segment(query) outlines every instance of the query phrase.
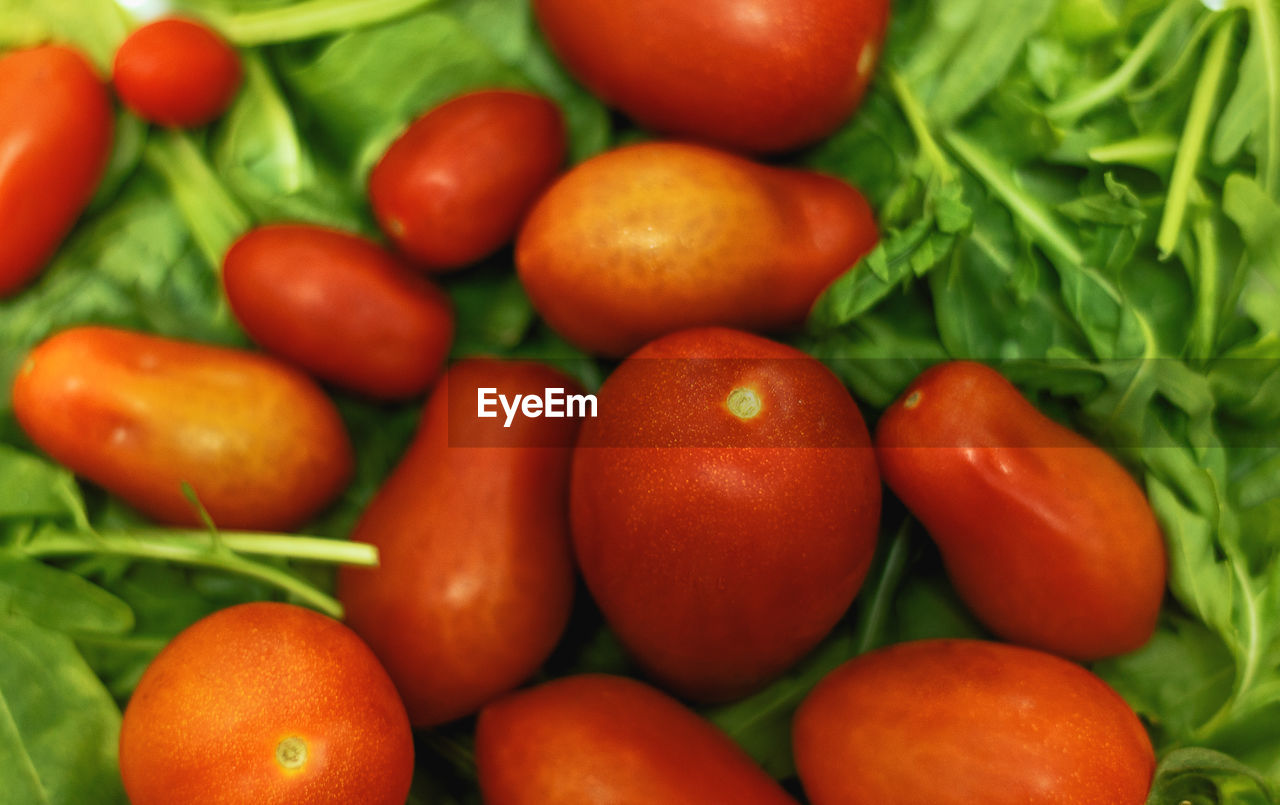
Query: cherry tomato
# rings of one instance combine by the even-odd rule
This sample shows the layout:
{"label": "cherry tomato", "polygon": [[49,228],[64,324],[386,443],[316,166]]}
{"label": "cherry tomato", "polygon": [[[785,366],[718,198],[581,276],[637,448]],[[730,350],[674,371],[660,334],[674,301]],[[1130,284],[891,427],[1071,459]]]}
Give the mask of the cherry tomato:
{"label": "cherry tomato", "polygon": [[867,803],[884,805],[1143,805],[1156,767],[1152,745],[1140,721],[1121,697],[1093,674],[1065,660],[1033,650],[982,641],[934,640],[895,645],[851,660],[827,676],[806,698],[794,720],[793,748],[800,777],[812,805]]}
{"label": "cherry tomato", "polygon": [[706,147],[671,143],[650,143],[613,150],[579,165],[555,183],[533,208],[518,239],[516,257],[520,278],[540,314],[565,338],[589,352],[620,358],[657,336],[699,325],[728,325],[757,330],[779,330],[800,326],[823,289],[870,251],[878,239],[874,216],[864,197],[844,182],[812,172],[771,168]]}
{"label": "cherry tomato", "polygon": [[880,486],[870,439],[857,406],[841,383],[817,360],[789,347],[738,331],[700,328],[665,337],[638,351],[610,376],[599,392],[599,417],[585,421],[574,460],[571,491],[571,521],[577,558],[588,587],[621,640],[660,682],[684,696],[708,701],[735,699],[763,685],[805,655],[842,616],[862,583],[874,550],[880,503]]}
{"label": "cherry tomato", "polygon": [[548,99],[531,93],[505,90],[486,90],[461,95],[421,116],[394,142],[371,172],[369,190],[374,212],[384,232],[409,256],[424,268],[439,271],[455,269],[476,262],[510,241],[531,204],[558,172],[565,158],[566,134],[558,108]]}
{"label": "cherry tomato", "polygon": [[1144,644],[1153,633],[1165,586],[1166,560],[1163,538],[1148,501],[1127,471],[1101,449],[1042,415],[999,373],[978,363],[952,362],[926,370],[882,416],[876,436],[877,453],[886,482],[927,529],[939,547],[952,581],[961,597],[987,627],[1005,639],[1084,661],[1128,652]]}
{"label": "cherry tomato", "polygon": [[140,679],[125,712],[120,735],[120,769],[132,805],[350,805],[404,805],[413,773],[414,749],[406,715],[392,683],[371,652],[350,629],[323,615],[285,603],[251,603],[224,609],[190,626],[161,651]]}
{"label": "cherry tomato", "polygon": [[472,713],[489,700],[515,687],[537,669],[559,639],[567,620],[572,597],[573,577],[567,519],[568,471],[577,419],[517,418],[505,429],[505,418],[477,419],[477,393],[485,387],[512,398],[517,394],[542,396],[548,387],[579,393],[576,383],[553,369],[533,363],[467,360],[452,367],[428,400],[419,432],[404,458],[365,512],[351,538],[378,545],[382,564],[375,570],[344,568],[339,577],[339,593],[351,625],[374,649],[395,681],[415,726],[431,726]]}
{"label": "cherry tomato", "polygon": [[36,276],[45,266],[95,192],[110,155],[113,133],[113,119],[107,90],[89,63],[79,53],[64,47],[49,46],[13,52],[0,57],[0,297],[12,293]]}
{"label": "cherry tomato", "polygon": [[267,357],[246,352],[101,327],[80,327],[61,332],[34,348],[20,369],[13,388],[14,414],[30,438],[55,459],[154,518],[172,524],[200,526],[201,518],[182,490],[188,483],[215,523],[224,528],[284,530],[297,527],[340,493],[352,471],[352,450],[342,422],[331,402],[309,378]]}
{"label": "cherry tomato", "polygon": [[225,257],[222,280],[233,311],[250,336],[263,347],[325,380],[375,398],[404,398],[422,393],[441,373],[453,335],[453,314],[447,296],[424,279],[406,270],[397,259],[375,244],[356,235],[310,225],[273,225],[255,229],[238,240]]}
{"label": "cherry tomato", "polygon": [[796,805],[794,801],[723,733],[672,699],[635,680],[603,675],[566,677],[505,697],[482,710],[476,736],[476,757],[485,805],[655,805],[659,803],[732,803],[736,805]]}
{"label": "cherry tomato", "polygon": [[125,105],[142,119],[167,127],[195,127],[207,124],[221,116],[233,102],[242,81],[242,68],[238,54],[219,34],[200,22],[178,18],[166,18],[147,24],[136,30],[120,45],[114,61],[113,80],[117,93]]}
{"label": "cherry tomato", "polygon": [[541,29],[569,70],[597,95],[649,128],[751,152],[780,151],[810,144],[830,134],[852,114],[872,77],[887,25],[889,0],[605,0],[535,0],[533,6]]}

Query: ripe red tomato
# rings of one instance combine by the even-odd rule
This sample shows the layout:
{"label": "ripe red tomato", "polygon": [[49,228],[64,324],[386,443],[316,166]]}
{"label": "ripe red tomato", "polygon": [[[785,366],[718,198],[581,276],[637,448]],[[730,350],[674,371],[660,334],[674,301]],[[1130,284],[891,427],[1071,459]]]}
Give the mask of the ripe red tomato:
{"label": "ripe red tomato", "polygon": [[380,226],[399,248],[424,268],[439,272],[469,265],[496,251],[512,238],[529,207],[565,162],[566,136],[559,110],[549,99],[531,93],[505,90],[484,90],[461,95],[421,116],[393,143],[372,171],[369,184],[370,199]]}
{"label": "ripe red tomato", "polygon": [[344,568],[339,577],[339,593],[351,625],[372,647],[394,679],[415,726],[432,726],[472,713],[489,700],[515,687],[537,669],[557,642],[566,624],[572,599],[573,576],[566,509],[569,465],[577,419],[518,418],[506,429],[503,413],[496,419],[477,419],[477,393],[484,387],[513,398],[516,393],[542,397],[549,387],[578,393],[577,383],[551,368],[532,363],[468,359],[451,367],[428,401],[418,435],[401,462],[361,518],[352,538],[378,545],[382,562],[376,570]]}
{"label": "ripe red tomato", "polygon": [[504,698],[483,709],[477,726],[476,755],[481,787],[486,805],[655,805],[659,803],[732,803],[736,805],[796,805],[791,798],[725,735],[674,700],[634,680],[601,674],[562,678]]}
{"label": "ripe red tomato", "polygon": [[1038,651],[982,641],[935,640],[901,644],[853,659],[827,676],[807,697],[794,719],[793,746],[799,774],[812,805],[859,803],[891,805],[1143,805],[1156,767],[1152,745],[1139,719],[1119,695],[1093,674],[1067,661]]}
{"label": "ripe red tomato", "polygon": [[352,450],[343,424],[331,402],[309,378],[269,358],[251,353],[100,327],[80,327],[61,332],[34,348],[20,369],[13,388],[13,411],[28,436],[54,459],[110,491],[149,516],[168,523],[196,526],[202,524],[181,486],[188,483],[217,525],[229,529],[287,530],[298,526],[340,493],[352,471]]}
{"label": "ripe red tomato", "polygon": [[712,148],[678,143],[648,143],[611,151],[580,164],[555,183],[534,206],[519,236],[516,257],[519,275],[538,312],[565,338],[589,352],[620,358],[656,337],[697,325],[725,325],[757,330],[782,330],[801,325],[821,291],[874,247],[878,234],[873,213],[861,194],[843,181],[811,172],[771,168]]}
{"label": "ripe red tomato", "polygon": [[145,120],[168,127],[197,127],[211,122],[222,115],[233,101],[242,81],[242,68],[238,54],[220,35],[202,23],[187,19],[167,18],[147,24],[133,32],[120,46],[114,59],[113,80],[118,95],[129,109]]}
{"label": "ripe red tomato", "polygon": [[223,282],[233,312],[252,338],[266,349],[327,381],[375,398],[407,398],[424,392],[442,371],[453,336],[453,313],[447,296],[420,276],[408,272],[396,258],[372,242],[355,235],[311,225],[274,225],[257,228],[238,240],[224,257]]}
{"label": "ripe red tomato", "polygon": [[999,373],[978,363],[952,362],[925,371],[883,415],[876,434],[877,453],[886,482],[919,519],[937,543],[956,591],[985,625],[1002,638],[1080,660],[1095,659],[1124,653],[1142,646],[1153,633],[1165,588],[1166,560],[1163,538],[1148,501],[1127,471],[1099,447],[1042,415]]}
{"label": "ripe red tomato", "polygon": [[49,46],[13,52],[0,57],[0,296],[8,295],[24,285],[43,269],[94,193],[110,155],[113,133],[113,119],[107,90],[88,62],[76,52],[64,47]]}
{"label": "ripe red tomato", "polygon": [[301,607],[276,603],[250,603],[220,611],[190,626],[161,651],[141,678],[124,713],[119,748],[121,774],[132,805],[351,805],[403,805],[409,792],[414,760],[412,737],[404,709],[391,682],[371,652],[352,631],[336,621]]}
{"label": "ripe red tomato", "polygon": [[541,28],[568,69],[596,94],[647,127],[750,152],[781,151],[809,144],[829,135],[854,111],[873,74],[890,14],[888,0],[633,0],[535,0],[533,6]]}
{"label": "ripe red tomato", "polygon": [[697,329],[661,338],[638,351],[612,374],[599,392],[599,417],[585,422],[574,458],[571,491],[571,520],[576,554],[587,585],[619,638],[657,679],[684,696],[701,700],[729,700],[753,691],[797,661],[827,633],[845,611],[862,583],[875,547],[881,490],[869,436],[856,404],[833,374],[815,359],[789,347],[731,329]]}

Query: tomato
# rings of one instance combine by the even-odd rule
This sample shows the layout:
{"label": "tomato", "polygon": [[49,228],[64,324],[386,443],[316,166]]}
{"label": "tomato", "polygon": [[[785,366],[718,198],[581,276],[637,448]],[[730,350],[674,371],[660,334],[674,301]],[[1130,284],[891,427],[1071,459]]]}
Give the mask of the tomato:
{"label": "tomato", "polygon": [[35,348],[21,367],[13,387],[13,412],[30,438],[55,459],[154,518],[172,524],[198,526],[202,522],[182,488],[188,483],[216,524],[229,529],[287,530],[298,526],[338,495],[352,472],[352,448],[335,407],[311,380],[281,363],[257,354],[101,327],[80,327],[57,334]]}
{"label": "tomato", "polygon": [[49,46],[14,52],[0,57],[0,297],[14,292],[41,272],[92,197],[106,167],[110,155],[113,135],[112,111],[106,88],[88,62],[79,53],[64,47]]}
{"label": "tomato", "polygon": [[874,247],[878,236],[872,210],[857,190],[837,179],[810,172],[772,168],[705,147],[671,143],[649,143],[615,150],[582,163],[554,184],[532,210],[518,238],[516,258],[519,275],[536,308],[556,331],[583,350],[618,358],[663,334],[699,325],[727,325],[757,330],[778,330],[800,326],[821,291]]}
{"label": "tomato", "polygon": [[1153,633],[1165,586],[1166,560],[1163,538],[1151,507],[1132,477],[1109,455],[1079,435],[1043,416],[999,373],[978,363],[954,362],[932,368],[921,375],[885,413],[878,426],[875,446],[885,480],[935,539],[957,592],[983,623],[1002,638],[1084,661],[1128,652],[1144,644]]}
{"label": "tomato", "polygon": [[312,805],[404,805],[413,772],[414,752],[409,723],[392,683],[371,652],[350,629],[324,615],[280,602],[237,605],[206,617],[181,633],[158,654],[141,678],[124,713],[119,745],[120,769],[132,805],[292,805],[297,802]]}
{"label": "tomato", "polygon": [[834,132],[853,112],[871,79],[885,33],[889,10],[889,0],[629,0],[535,0],[533,5],[539,25],[568,69],[597,95],[649,128],[751,152],[781,151],[809,144]]}
{"label": "tomato", "polygon": [[575,382],[551,368],[532,363],[470,360],[453,365],[427,402],[419,432],[404,458],[364,513],[351,538],[378,545],[382,564],[375,570],[344,568],[339,577],[339,596],[346,607],[349,624],[370,644],[395,680],[415,726],[432,726],[472,713],[489,700],[515,687],[537,669],[559,639],[568,618],[574,584],[567,521],[567,485],[577,419],[517,418],[504,429],[505,415],[493,420],[476,418],[478,391],[487,387],[512,399],[516,393],[540,396],[550,387],[578,393]]}
{"label": "tomato", "polygon": [[424,268],[441,272],[477,262],[510,241],[531,204],[558,172],[565,159],[566,135],[558,107],[546,98],[531,93],[505,90],[486,90],[461,95],[419,117],[387,150],[370,175],[369,189],[373,210],[382,228],[401,250]]}
{"label": "tomato", "polygon": [[983,641],[931,640],[896,645],[851,660],[827,676],[805,699],[794,720],[793,749],[800,777],[812,805],[867,803],[882,805],[1144,805],[1156,765],[1152,745],[1139,719],[1119,695],[1093,674],[1065,660],[1033,650]]}
{"label": "tomato", "polygon": [[723,733],[672,699],[635,680],[603,675],[565,677],[507,697],[484,708],[478,721],[475,753],[485,805],[602,805],[654,805],[658,803],[731,803],[735,805],[796,805],[790,797]]}
{"label": "tomato", "polygon": [[585,421],[575,455],[571,486],[571,521],[576,554],[587,585],[618,637],[660,682],[684,696],[707,701],[729,700],[753,691],[796,662],[826,634],[846,610],[862,583],[874,550],[881,491],[870,440],[857,406],[841,383],[821,363],[795,349],[741,332],[715,328],[685,331],[651,343],[623,363],[599,390],[599,417]]}
{"label": "tomato", "polygon": [[138,116],[153,123],[171,127],[197,127],[211,122],[221,116],[232,103],[240,87],[243,75],[239,55],[219,34],[200,22],[178,18],[166,18],[149,23],[134,31],[117,49],[113,69],[113,80],[117,93],[125,105]]}
{"label": "tomato", "polygon": [[256,228],[237,241],[224,258],[223,282],[232,310],[251,337],[266,349],[323,379],[373,398],[407,398],[424,392],[442,371],[453,336],[453,313],[447,296],[422,278],[406,270],[397,259],[372,242],[355,235],[311,225],[275,225]]}

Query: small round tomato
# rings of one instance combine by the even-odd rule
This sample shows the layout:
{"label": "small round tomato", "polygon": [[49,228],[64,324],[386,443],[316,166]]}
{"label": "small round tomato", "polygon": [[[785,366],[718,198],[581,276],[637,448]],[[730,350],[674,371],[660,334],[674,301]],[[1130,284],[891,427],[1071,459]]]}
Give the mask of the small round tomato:
{"label": "small round tomato", "polygon": [[807,697],[795,717],[792,744],[800,777],[812,805],[871,803],[879,805],[1143,805],[1156,767],[1152,744],[1136,714],[1104,681],[1071,662],[1038,651],[982,641],[933,640],[901,644],[855,658],[830,673]]}
{"label": "small round tomato", "polygon": [[731,803],[735,805],[796,805],[792,799],[722,732],[671,698],[635,680],[603,675],[586,675],[559,679],[503,698],[482,710],[477,726],[476,755],[480,784],[486,805],[634,805]]}
{"label": "small round tomato", "polygon": [[576,554],[587,586],[620,639],[658,680],[685,697],[710,701],[734,699],[755,690],[799,660],[833,627],[851,603],[869,567],[876,540],[881,490],[870,439],[857,405],[838,379],[818,361],[796,349],[742,332],[711,328],[685,331],[655,341],[635,353],[610,376],[598,393],[599,417],[585,421],[575,453],[571,486],[571,523]]}
{"label": "small round tomato", "polygon": [[439,375],[447,357],[453,333],[453,315],[447,295],[423,278],[407,270],[395,257],[371,241],[341,231],[308,225],[274,225],[257,228],[240,238],[225,256],[222,278],[229,303],[239,322],[258,344],[320,378],[374,398],[395,399],[421,394]]}
{"label": "small round tomato", "polygon": [[113,80],[118,95],[127,107],[145,120],[168,127],[196,127],[212,122],[227,110],[239,89],[243,77],[239,55],[220,35],[202,23],[182,18],[166,18],[145,25],[133,32],[120,46],[114,59]]}
{"label": "small round tomato", "polygon": [[43,269],[95,192],[110,157],[113,132],[111,105],[105,86],[81,54],[64,47],[48,46],[9,53],[0,58],[0,297],[21,288]]}
{"label": "small round tomato", "polygon": [[889,0],[535,0],[533,5],[539,25],[568,69],[596,94],[648,128],[750,152],[779,151],[810,144],[830,134],[848,118],[860,100],[872,76],[880,52],[889,14]]}
{"label": "small round tomato", "polygon": [[182,488],[188,484],[216,524],[227,529],[287,530],[298,526],[339,494],[353,470],[352,448],[338,411],[312,380],[282,363],[253,353],[101,327],[81,327],[63,331],[34,348],[19,370],[12,394],[14,414],[31,440],[55,459],[154,518],[169,523],[199,527],[202,519]]}
{"label": "small round tomato", "polygon": [[279,603],[250,603],[222,610],[195,623],[167,644],[143,674],[124,712],[119,745],[120,770],[132,805],[382,805],[404,805],[413,773],[414,751],[409,724],[394,687],[372,653],[353,632],[333,619],[303,608]]}
{"label": "small round tomato", "polygon": [[425,269],[443,271],[473,264],[510,241],[531,204],[559,170],[565,158],[566,136],[560,112],[550,100],[531,93],[506,90],[484,90],[461,95],[419,117],[389,148],[370,174],[369,189],[373,210],[383,230],[402,251]]}

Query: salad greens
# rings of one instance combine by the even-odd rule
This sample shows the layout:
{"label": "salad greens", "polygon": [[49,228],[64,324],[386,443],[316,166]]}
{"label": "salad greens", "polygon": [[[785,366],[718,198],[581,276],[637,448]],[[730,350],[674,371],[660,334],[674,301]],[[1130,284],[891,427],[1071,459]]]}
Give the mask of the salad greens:
{"label": "salad greens", "polygon": [[[827,361],[875,416],[924,366],[953,357],[993,361],[1045,410],[1117,453],[1143,480],[1169,543],[1171,593],[1156,636],[1140,651],[1093,666],[1144,716],[1163,759],[1151,803],[1263,803],[1280,793],[1280,3],[1275,0],[898,0],[879,76],[858,115],[826,141],[786,159],[844,177],[867,192],[884,227],[881,245],[826,292],[796,343]],[[29,347],[59,328],[92,321],[229,345],[248,345],[221,297],[216,271],[227,244],[255,222],[302,219],[377,234],[363,192],[365,176],[386,145],[418,113],[457,92],[486,85],[537,88],[564,109],[576,161],[639,135],[564,74],[535,28],[526,0],[187,0],[174,5],[206,18],[246,51],[246,86],[228,116],[205,131],[164,134],[121,112],[113,158],[95,202],[38,283],[0,306],[0,381],[7,387]],[[123,802],[114,760],[120,708],[147,663],[172,635],[208,612],[240,601],[285,597],[335,612],[324,562],[375,560],[343,539],[412,434],[418,405],[388,406],[337,398],[359,452],[356,479],[339,503],[296,538],[162,531],[42,457],[19,431],[7,394],[0,401],[0,780],[0,804]],[[796,705],[823,673],[856,653],[899,639],[982,633],[950,590],[928,537],[892,502],[886,509],[881,554],[851,614],[806,662],[757,696],[706,712],[780,779],[792,775],[787,724]],[[458,310],[457,356],[483,352],[553,359],[595,386],[608,368],[580,355],[537,321],[505,253],[445,282]],[[78,44],[104,69],[132,21],[112,0],[0,0],[0,49],[53,39]],[[476,803],[467,723],[421,735],[414,802]],[[629,670],[628,662],[584,595],[547,673]]]}

